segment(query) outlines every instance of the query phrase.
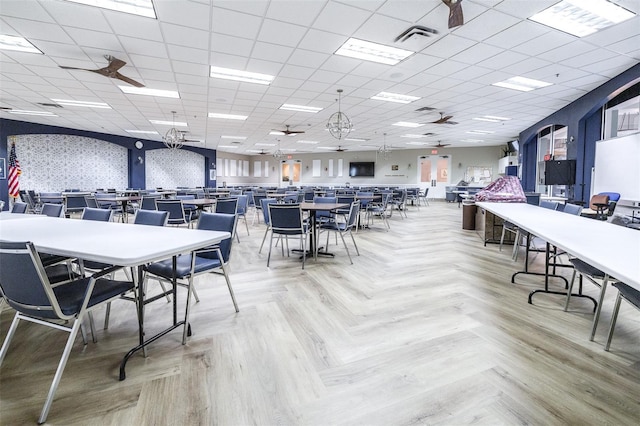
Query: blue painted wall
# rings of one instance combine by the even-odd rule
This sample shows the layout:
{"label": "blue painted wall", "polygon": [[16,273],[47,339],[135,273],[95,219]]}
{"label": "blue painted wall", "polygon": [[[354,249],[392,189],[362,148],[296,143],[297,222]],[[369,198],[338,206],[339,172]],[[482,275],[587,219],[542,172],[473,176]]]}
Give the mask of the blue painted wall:
{"label": "blue painted wall", "polygon": [[576,184],[574,188],[574,199],[579,201],[588,202],[590,198],[591,173],[595,160],[595,144],[601,137],[602,108],[605,103],[640,81],[640,64],[637,64],[619,75],[520,133],[519,142],[524,148],[522,162],[523,171],[522,176],[522,183],[525,191],[535,191],[536,148],[536,136],[541,130],[553,125],[563,125],[568,127],[567,155],[569,159],[576,159]]}
{"label": "blue painted wall", "polygon": [[[7,158],[7,175],[8,173],[8,136],[30,134],[61,134],[87,137],[102,140],[128,148],[129,170],[128,182],[130,188],[138,188],[145,189],[145,152],[154,149],[166,149],[163,143],[150,140],[73,129],[5,119],[0,119],[0,158]],[[209,171],[216,165],[216,150],[186,146],[180,149],[192,151],[204,156],[205,166],[205,172],[204,181],[208,187],[216,187],[216,180],[209,180]],[[5,209],[8,209],[8,183],[6,179],[0,181],[0,199],[5,201]],[[140,139],[145,146],[141,149],[137,149],[134,144]],[[19,145],[17,151],[18,160],[20,160]],[[139,162],[137,157],[142,157],[143,163]]]}

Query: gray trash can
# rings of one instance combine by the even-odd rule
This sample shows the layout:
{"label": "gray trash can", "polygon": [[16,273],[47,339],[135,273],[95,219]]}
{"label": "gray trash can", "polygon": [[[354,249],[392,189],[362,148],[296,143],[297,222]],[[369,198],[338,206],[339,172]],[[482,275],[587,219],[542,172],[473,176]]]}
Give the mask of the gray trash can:
{"label": "gray trash can", "polygon": [[477,206],[474,204],[463,204],[463,208],[462,215],[463,213],[462,222],[462,228],[465,230],[475,230],[476,226],[475,225],[475,219]]}

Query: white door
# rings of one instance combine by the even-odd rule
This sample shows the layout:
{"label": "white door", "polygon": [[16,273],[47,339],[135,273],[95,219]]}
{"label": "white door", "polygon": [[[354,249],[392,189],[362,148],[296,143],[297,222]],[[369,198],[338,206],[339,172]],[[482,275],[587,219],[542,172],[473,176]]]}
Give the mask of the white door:
{"label": "white door", "polygon": [[446,186],[450,184],[451,157],[446,155],[430,155],[428,156],[422,156],[417,159],[420,166],[418,169],[420,186],[422,188],[429,187],[428,198],[445,198]]}

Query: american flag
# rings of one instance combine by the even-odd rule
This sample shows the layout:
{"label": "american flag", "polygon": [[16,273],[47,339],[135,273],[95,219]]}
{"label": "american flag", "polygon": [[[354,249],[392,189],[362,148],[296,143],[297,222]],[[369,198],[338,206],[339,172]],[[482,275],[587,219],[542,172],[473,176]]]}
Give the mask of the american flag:
{"label": "american flag", "polygon": [[8,190],[9,196],[15,199],[19,197],[19,177],[22,172],[17,158],[15,146],[15,142],[12,142],[11,147],[9,158]]}

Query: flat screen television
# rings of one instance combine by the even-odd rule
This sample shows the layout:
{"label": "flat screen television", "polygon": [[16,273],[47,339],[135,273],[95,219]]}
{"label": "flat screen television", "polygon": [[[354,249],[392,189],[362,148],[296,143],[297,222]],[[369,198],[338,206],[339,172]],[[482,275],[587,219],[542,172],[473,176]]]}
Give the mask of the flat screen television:
{"label": "flat screen television", "polygon": [[576,160],[550,160],[545,162],[545,171],[544,175],[545,179],[545,185],[571,185],[575,184],[576,168]]}
{"label": "flat screen television", "polygon": [[349,162],[349,177],[375,177],[375,162]]}

